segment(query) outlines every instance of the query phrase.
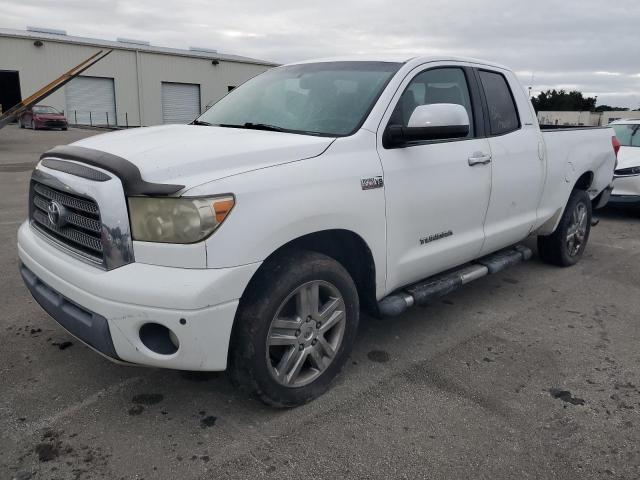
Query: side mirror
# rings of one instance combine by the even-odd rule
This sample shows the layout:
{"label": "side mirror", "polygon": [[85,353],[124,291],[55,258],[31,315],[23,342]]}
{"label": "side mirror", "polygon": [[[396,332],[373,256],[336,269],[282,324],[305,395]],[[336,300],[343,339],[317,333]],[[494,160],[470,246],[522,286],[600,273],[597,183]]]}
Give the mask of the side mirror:
{"label": "side mirror", "polygon": [[416,106],[406,127],[399,125],[389,125],[386,134],[388,146],[401,146],[408,142],[460,138],[466,137],[470,130],[470,122],[466,109],[461,105],[455,104],[442,103]]}

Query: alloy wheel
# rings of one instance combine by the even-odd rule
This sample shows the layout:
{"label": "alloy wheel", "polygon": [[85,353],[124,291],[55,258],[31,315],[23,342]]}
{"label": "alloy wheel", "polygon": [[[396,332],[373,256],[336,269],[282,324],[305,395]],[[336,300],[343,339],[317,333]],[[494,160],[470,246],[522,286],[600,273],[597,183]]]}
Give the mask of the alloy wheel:
{"label": "alloy wheel", "polygon": [[569,256],[573,257],[579,254],[585,243],[587,229],[588,213],[586,205],[583,203],[578,203],[572,213],[571,222],[567,230],[566,239],[567,252]]}
{"label": "alloy wheel", "polygon": [[271,323],[267,338],[266,358],[270,373],[279,384],[289,387],[301,387],[314,381],[331,365],[339,349],[345,333],[346,316],[344,299],[336,287],[327,281],[315,280],[304,284],[295,289],[280,305]]}

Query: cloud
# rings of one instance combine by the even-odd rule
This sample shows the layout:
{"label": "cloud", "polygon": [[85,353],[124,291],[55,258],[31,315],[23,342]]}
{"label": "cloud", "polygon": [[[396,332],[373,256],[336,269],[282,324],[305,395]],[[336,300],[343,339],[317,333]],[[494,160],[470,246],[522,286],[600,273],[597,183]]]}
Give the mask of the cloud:
{"label": "cloud", "polygon": [[241,31],[235,30],[222,30],[220,33],[223,35],[230,37],[239,38],[256,38],[263,37],[266,35],[250,32]]}
{"label": "cloud", "polygon": [[593,73],[596,75],[613,76],[618,76],[623,75],[619,72],[613,72],[601,71],[597,71]]}
{"label": "cloud", "polygon": [[636,59],[640,58],[637,26],[640,22],[640,11],[635,0],[604,2],[600,0],[539,0],[534,3],[509,0],[398,0],[394,2],[378,0],[325,0],[321,2],[303,2],[288,0],[185,0],[179,3],[166,0],[139,0],[135,2],[120,0],[58,0],[54,2],[38,0],[0,0],[0,27],[23,28],[28,24],[65,29],[71,34],[111,39],[122,37],[147,39],[154,44],[182,48],[193,45],[284,63],[309,58],[349,54],[450,55],[479,57],[505,64],[518,71],[523,82],[534,91],[549,87],[572,86],[598,95],[599,103],[640,108],[640,86]]}

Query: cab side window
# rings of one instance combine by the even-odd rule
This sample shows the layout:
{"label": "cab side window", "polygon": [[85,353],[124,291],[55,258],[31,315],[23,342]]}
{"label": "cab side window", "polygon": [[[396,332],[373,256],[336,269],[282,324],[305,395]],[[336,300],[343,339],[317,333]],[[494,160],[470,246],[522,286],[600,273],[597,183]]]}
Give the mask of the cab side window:
{"label": "cab side window", "polygon": [[459,68],[438,68],[421,72],[409,83],[399,100],[390,119],[389,124],[407,126],[411,115],[417,106],[430,104],[447,103],[462,105],[467,111],[470,123],[470,130],[468,138],[474,137],[473,114],[469,90],[464,71]]}
{"label": "cab side window", "polygon": [[502,74],[495,72],[480,70],[479,74],[486,99],[489,115],[490,131],[492,135],[502,135],[516,130],[520,128],[520,124],[518,115],[514,100],[506,80]]}

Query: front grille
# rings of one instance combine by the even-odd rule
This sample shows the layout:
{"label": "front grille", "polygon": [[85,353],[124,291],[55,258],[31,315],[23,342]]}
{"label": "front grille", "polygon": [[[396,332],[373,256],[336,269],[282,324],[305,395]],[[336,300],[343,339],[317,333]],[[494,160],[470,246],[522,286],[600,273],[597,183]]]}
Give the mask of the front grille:
{"label": "front grille", "polygon": [[[103,264],[104,258],[103,244],[101,238],[102,227],[98,205],[95,201],[52,188],[36,181],[32,181],[30,192],[30,202],[31,222],[34,227],[63,247],[70,250],[95,263]],[[48,209],[52,201],[64,207],[63,221],[56,225],[50,220]]]}

